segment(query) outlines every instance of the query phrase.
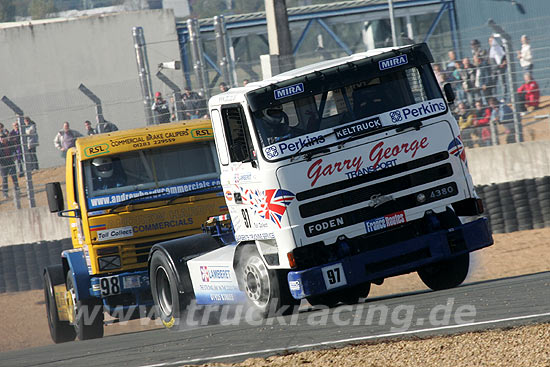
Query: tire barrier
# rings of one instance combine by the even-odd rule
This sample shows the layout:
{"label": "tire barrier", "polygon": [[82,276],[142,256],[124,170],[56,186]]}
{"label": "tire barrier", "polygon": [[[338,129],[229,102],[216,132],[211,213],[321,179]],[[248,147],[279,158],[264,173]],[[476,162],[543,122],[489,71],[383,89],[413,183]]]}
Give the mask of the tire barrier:
{"label": "tire barrier", "polygon": [[34,289],[42,289],[42,271],[45,266],[61,263],[60,253],[64,250],[72,248],[72,243],[70,239],[53,241],[45,241],[36,243],[6,246],[0,247],[0,293],[23,291]]}
{"label": "tire barrier", "polygon": [[[476,191],[483,201],[485,208],[485,214],[488,218],[493,233],[506,233],[521,230],[535,229],[550,227],[550,176],[538,178],[521,180],[496,184],[476,186]],[[60,252],[73,247],[70,239],[55,241],[44,241],[35,243],[0,247],[0,293],[22,291],[42,288],[42,269],[46,266],[61,263]]]}
{"label": "tire barrier", "polygon": [[486,216],[489,218],[490,225],[493,233],[507,233],[517,231],[550,227],[550,176],[540,177],[542,178],[529,179],[525,179],[497,184],[485,185],[476,186],[476,191],[484,203]]}

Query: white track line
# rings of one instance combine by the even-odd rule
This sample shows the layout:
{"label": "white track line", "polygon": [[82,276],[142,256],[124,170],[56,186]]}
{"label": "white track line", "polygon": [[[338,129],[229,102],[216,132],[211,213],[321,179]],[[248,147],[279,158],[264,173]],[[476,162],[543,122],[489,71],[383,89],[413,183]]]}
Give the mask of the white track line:
{"label": "white track line", "polygon": [[471,326],[491,324],[535,318],[547,316],[550,316],[550,312],[546,313],[513,317],[509,318],[476,322],[469,323],[465,324],[453,325],[400,332],[358,337],[308,344],[299,345],[277,348],[252,351],[215,356],[176,361],[176,362],[163,363],[143,366],[141,367],[158,367],[185,364],[196,363],[235,357],[239,357],[286,351],[297,351],[303,349],[310,349],[315,347],[349,343],[373,339],[391,337],[402,335],[407,335],[420,333],[463,328]]}

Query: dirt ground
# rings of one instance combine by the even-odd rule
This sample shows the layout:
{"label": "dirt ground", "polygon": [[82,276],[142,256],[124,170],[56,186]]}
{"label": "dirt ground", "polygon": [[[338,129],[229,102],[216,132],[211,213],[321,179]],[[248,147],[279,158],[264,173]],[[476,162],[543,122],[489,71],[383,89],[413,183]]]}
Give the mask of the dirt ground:
{"label": "dirt ground", "polygon": [[[471,265],[471,270],[465,283],[532,273],[550,270],[550,253],[547,249],[550,244],[550,228],[494,235],[495,245],[473,254]],[[49,333],[42,290],[0,294],[0,352],[52,344]],[[369,297],[373,297],[418,290],[427,289],[415,273],[389,279],[380,286],[373,286]],[[106,335],[118,334],[160,327],[150,320],[135,320],[124,324],[106,325]],[[312,358],[308,351],[301,363],[299,357],[285,357],[288,363],[278,364],[265,361],[258,365],[279,365],[311,363],[306,361]],[[457,339],[436,338],[432,348],[442,348],[459,343],[461,337]],[[550,326],[532,331],[545,338],[544,345],[548,345],[550,330]],[[324,352],[319,352],[322,364],[311,364],[316,366],[340,364],[337,359],[332,363],[324,357]],[[535,364],[514,363],[510,362],[501,365],[517,366],[524,365],[534,366]],[[376,348],[394,348],[397,344],[388,345],[382,344]],[[355,365],[368,365],[357,358]],[[418,363],[400,364],[398,365],[420,365],[421,359]],[[348,352],[352,355],[357,353],[352,347]],[[389,365],[381,362],[379,366]],[[474,361],[469,358],[464,361]],[[546,358],[548,364],[550,359]]]}

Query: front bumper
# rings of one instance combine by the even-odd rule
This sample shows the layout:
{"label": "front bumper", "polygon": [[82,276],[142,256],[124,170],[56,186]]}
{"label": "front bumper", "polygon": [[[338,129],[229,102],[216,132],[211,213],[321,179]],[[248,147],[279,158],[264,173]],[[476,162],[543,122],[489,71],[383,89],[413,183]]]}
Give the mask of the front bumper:
{"label": "front bumper", "polygon": [[417,270],[423,266],[444,260],[492,245],[493,241],[486,217],[450,229],[440,230],[378,249],[344,257],[336,261],[298,271],[292,271],[288,273],[288,280],[291,293],[295,299],[299,299],[376,280]]}
{"label": "front bumper", "polygon": [[148,270],[126,272],[110,276],[90,277],[91,286],[90,293],[92,297],[102,298],[106,311],[110,313],[116,309],[120,311],[141,306],[148,307],[154,305],[151,295],[149,275]]}

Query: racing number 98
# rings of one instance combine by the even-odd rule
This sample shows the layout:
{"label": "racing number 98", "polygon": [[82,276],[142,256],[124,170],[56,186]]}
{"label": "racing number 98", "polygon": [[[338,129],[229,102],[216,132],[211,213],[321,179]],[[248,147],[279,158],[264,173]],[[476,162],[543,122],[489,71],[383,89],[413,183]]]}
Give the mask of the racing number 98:
{"label": "racing number 98", "polygon": [[119,294],[120,292],[119,278],[115,276],[116,277],[109,277],[101,278],[100,284],[101,286],[101,295],[104,297],[111,295]]}

